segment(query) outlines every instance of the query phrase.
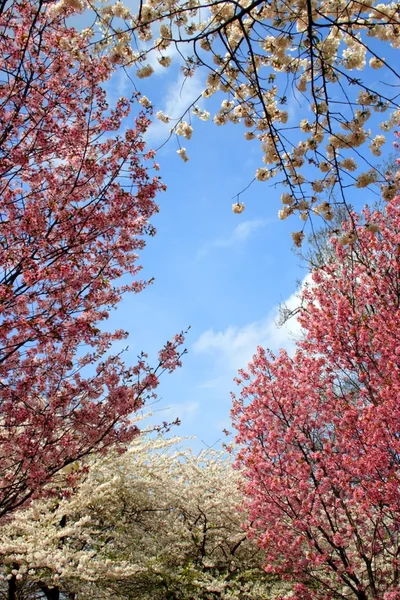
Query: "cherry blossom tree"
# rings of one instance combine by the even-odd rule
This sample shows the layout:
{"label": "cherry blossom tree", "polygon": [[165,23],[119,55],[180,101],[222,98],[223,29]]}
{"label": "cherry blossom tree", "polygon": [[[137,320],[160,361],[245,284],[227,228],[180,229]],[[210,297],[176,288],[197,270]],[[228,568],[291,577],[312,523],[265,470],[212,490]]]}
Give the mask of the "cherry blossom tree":
{"label": "cherry blossom tree", "polygon": [[298,318],[305,334],[292,357],[282,350],[276,357],[260,348],[239,381],[243,387],[240,396],[234,399],[233,420],[238,431],[237,441],[241,446],[237,464],[244,469],[250,532],[265,551],[268,571],[281,574],[293,582],[296,600],[321,599],[395,600],[400,597],[399,564],[400,543],[399,446],[400,340],[398,328],[400,288],[400,200],[399,196],[387,202],[383,211],[364,210],[362,217],[352,214],[352,221],[344,225],[345,232],[332,240],[334,255],[313,272],[313,283],[302,293],[302,306]]}
{"label": "cherry blossom tree", "polygon": [[241,500],[238,484],[241,475],[233,469],[230,459],[219,452],[206,451],[196,455],[177,446],[178,440],[153,439],[142,436],[134,442],[126,453],[119,457],[114,454],[91,461],[88,476],[82,476],[70,498],[37,499],[25,510],[20,510],[3,529],[0,545],[0,558],[4,590],[14,581],[22,599],[28,600],[35,589],[52,590],[54,600],[63,592],[80,599],[119,599],[138,598],[145,600],[234,599],[261,600],[279,596],[285,589],[279,578],[266,574],[262,567],[263,554],[246,536],[241,527],[242,515],[237,507]]}
{"label": "cherry blossom tree", "polygon": [[[233,0],[205,2],[201,0],[142,0],[134,10],[128,3],[109,1],[81,0],[80,4],[94,9],[103,32],[101,47],[108,46],[114,63],[133,67],[137,77],[142,79],[153,75],[155,60],[164,68],[179,63],[185,77],[204,77],[204,91],[182,115],[167,115],[158,110],[157,117],[170,125],[178,139],[190,140],[196,118],[207,120],[211,116],[201,103],[213,96],[220,105],[213,118],[216,125],[243,123],[247,140],[257,139],[261,143],[262,161],[253,177],[260,181],[274,180],[284,185],[280,219],[295,213],[305,222],[314,214],[331,221],[335,204],[347,204],[349,187],[363,188],[379,183],[386,198],[395,196],[392,183],[379,168],[374,158],[381,155],[386,133],[399,122],[397,51],[399,47],[400,18],[398,2],[376,2],[372,0],[300,0],[290,3],[279,0]],[[74,2],[60,0],[54,9],[61,14]],[[186,148],[179,148],[178,153],[185,162],[189,159]],[[245,206],[238,199],[233,210]],[[299,245],[302,236],[293,240]]]}
{"label": "cherry blossom tree", "polygon": [[180,334],[160,352],[158,366],[151,368],[142,354],[136,365],[126,366],[119,355],[111,355],[112,342],[126,339],[126,331],[106,332],[102,325],[125,292],[139,292],[147,284],[138,278],[137,252],[144,246],[144,236],[156,233],[148,220],[158,210],[153,197],[165,187],[151,170],[157,170],[153,151],[146,152],[143,137],[150,120],[142,110],[136,117],[130,116],[133,99],[120,98],[114,107],[109,109],[103,83],[112,76],[113,66],[107,55],[92,54],[86,34],[66,25],[65,18],[77,3],[70,2],[71,10],[61,17],[52,12],[53,2],[29,0],[0,3],[0,411],[0,517],[29,499],[59,470],[94,450],[105,449],[114,443],[125,444],[138,432],[130,417],[153,394],[162,370],[172,371],[179,363]]}

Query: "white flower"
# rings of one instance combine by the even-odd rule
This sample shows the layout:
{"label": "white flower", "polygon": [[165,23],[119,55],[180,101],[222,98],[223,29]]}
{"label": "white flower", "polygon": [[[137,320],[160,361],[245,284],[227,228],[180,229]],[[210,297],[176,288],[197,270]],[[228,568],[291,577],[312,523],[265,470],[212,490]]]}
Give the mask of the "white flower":
{"label": "white flower", "polygon": [[171,37],[171,30],[167,25],[163,24],[162,24],[160,28],[160,34],[162,38],[167,38],[167,39]]}
{"label": "white flower", "polygon": [[278,120],[282,123],[284,124],[287,123],[289,116],[287,111],[278,111]]}
{"label": "white flower", "polygon": [[130,15],[130,12],[128,8],[124,6],[122,2],[119,0],[113,5],[112,9],[112,13],[113,11],[114,16],[121,18],[127,19]]}
{"label": "white flower", "polygon": [[245,139],[247,140],[251,140],[255,138],[257,136],[252,132],[246,131],[244,134]]}
{"label": "white flower", "polygon": [[380,231],[380,227],[378,224],[374,223],[366,223],[365,226],[367,230],[373,233],[376,233]]}
{"label": "white flower", "polygon": [[302,132],[306,133],[311,131],[312,129],[312,128],[308,120],[306,119],[302,119],[299,125]]}
{"label": "white flower", "polygon": [[287,193],[283,193],[281,196],[281,202],[285,205],[292,205],[294,202],[294,198],[291,194]]}
{"label": "white flower", "polygon": [[314,180],[316,181],[312,182],[312,187],[313,191],[317,193],[321,193],[323,191],[324,187],[323,181],[321,180]]}
{"label": "white flower", "polygon": [[304,75],[302,75],[299,80],[297,85],[297,89],[301,92],[305,92],[307,88],[307,77]]}
{"label": "white flower", "polygon": [[227,123],[227,116],[224,114],[218,113],[218,114],[214,116],[213,120],[215,124],[219,126],[223,125]]}
{"label": "white flower", "polygon": [[369,64],[373,69],[379,69],[383,67],[384,65],[384,64],[383,60],[376,57],[374,57],[370,59]]}
{"label": "white flower", "polygon": [[141,78],[146,78],[150,76],[154,73],[154,70],[152,66],[148,64],[137,70],[136,74],[138,78],[143,79]]}
{"label": "white flower", "polygon": [[293,232],[291,235],[293,241],[295,246],[297,247],[301,247],[302,242],[305,236],[305,234],[304,233],[300,231],[301,232]]}
{"label": "white flower", "polygon": [[262,167],[260,168],[258,168],[256,172],[255,177],[258,181],[265,181],[269,179],[271,175],[269,169]]}
{"label": "white flower", "polygon": [[351,231],[342,235],[338,240],[341,245],[344,246],[351,244],[352,244],[356,241],[357,237],[356,233],[352,231]]}
{"label": "white flower", "polygon": [[200,120],[204,121],[208,121],[210,118],[210,114],[208,111],[200,109],[198,106],[195,106],[192,111],[194,115],[198,117]]}
{"label": "white flower", "polygon": [[161,110],[159,111],[157,111],[156,115],[155,115],[157,119],[158,119],[164,123],[168,123],[170,122],[170,118],[167,114],[166,116]]}
{"label": "white flower", "polygon": [[163,56],[159,58],[158,57],[158,61],[161,66],[165,67],[169,67],[171,64],[172,60],[170,56]]}
{"label": "white flower", "polygon": [[285,220],[289,215],[293,214],[293,210],[292,207],[288,206],[284,206],[279,212],[278,210],[278,218],[281,220]]}
{"label": "white flower", "polygon": [[82,11],[84,8],[84,2],[81,0],[64,0],[64,3],[65,7],[71,9],[75,11]]}
{"label": "white flower", "polygon": [[232,210],[235,214],[239,214],[243,212],[245,209],[245,204],[243,203],[237,203],[239,202],[232,204]]}
{"label": "white flower", "polygon": [[146,108],[148,108],[152,107],[151,101],[145,96],[141,96],[141,97],[138,101],[140,104]]}
{"label": "white flower", "polygon": [[188,123],[184,121],[180,121],[177,126],[176,129],[176,134],[184,137],[189,140],[191,139],[193,131],[193,129]]}
{"label": "white flower", "polygon": [[331,169],[331,165],[329,163],[325,162],[321,162],[320,164],[319,162],[319,168],[321,171],[322,172],[329,172]]}
{"label": "white flower", "polygon": [[341,163],[339,163],[341,167],[345,169],[345,170],[352,171],[356,170],[357,166],[357,165],[352,157],[344,159]]}
{"label": "white flower", "polygon": [[182,147],[178,151],[177,149],[177,153],[184,162],[188,162],[189,160],[189,158],[186,153],[186,149]]}
{"label": "white flower", "polygon": [[89,39],[93,37],[94,35],[94,30],[90,27],[86,27],[88,28],[84,28],[81,32],[81,36],[86,39]]}
{"label": "white flower", "polygon": [[360,174],[357,178],[357,183],[356,181],[355,187],[360,188],[364,188],[368,186],[370,184],[376,181],[377,181],[378,177],[376,170],[372,169],[368,171]]}
{"label": "white flower", "polygon": [[383,135],[377,135],[371,142],[369,146],[373,155],[378,156],[382,155],[381,154],[381,146],[385,144],[386,140],[385,136]]}

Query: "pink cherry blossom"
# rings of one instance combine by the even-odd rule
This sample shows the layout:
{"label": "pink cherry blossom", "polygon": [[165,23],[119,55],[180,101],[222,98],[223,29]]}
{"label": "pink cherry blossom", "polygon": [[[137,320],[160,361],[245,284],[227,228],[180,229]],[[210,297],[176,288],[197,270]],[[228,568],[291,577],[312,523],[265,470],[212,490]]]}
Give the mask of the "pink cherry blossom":
{"label": "pink cherry blossom", "polygon": [[281,575],[293,582],[295,600],[335,599],[384,600],[398,597],[400,502],[399,484],[400,438],[400,335],[399,331],[400,289],[400,197],[396,196],[380,211],[364,210],[361,218],[354,214],[344,226],[350,241],[333,240],[333,257],[313,273],[313,283],[303,291],[299,321],[304,331],[293,358],[282,350],[276,357],[259,348],[250,365],[239,397],[234,399],[233,417],[240,449],[237,463],[245,470],[245,490],[249,515],[248,530],[264,550],[267,570]]}
{"label": "pink cherry blossom", "polygon": [[137,373],[123,365],[122,357],[109,355],[113,342],[128,337],[125,331],[106,332],[104,323],[125,292],[140,292],[147,283],[139,278],[138,252],[145,246],[144,236],[156,233],[149,220],[158,208],[153,198],[165,187],[152,172],[154,152],[146,152],[143,136],[150,121],[144,111],[131,115],[133,100],[121,97],[113,108],[108,106],[102,83],[112,76],[112,63],[107,56],[93,53],[86,37],[67,25],[63,11],[51,10],[50,2],[7,2],[0,13],[0,264],[0,516],[25,502],[32,494],[38,494],[54,473],[85,454],[129,441],[139,431],[129,418],[154,393],[161,370],[172,371],[179,363],[180,338],[169,343],[161,353],[159,365],[153,369],[142,359]]}

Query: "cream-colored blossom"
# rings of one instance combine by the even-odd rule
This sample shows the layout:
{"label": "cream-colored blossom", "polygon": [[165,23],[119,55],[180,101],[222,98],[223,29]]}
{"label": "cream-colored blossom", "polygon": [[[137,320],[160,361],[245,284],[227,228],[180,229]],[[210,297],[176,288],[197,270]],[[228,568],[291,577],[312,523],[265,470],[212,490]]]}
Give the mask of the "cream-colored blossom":
{"label": "cream-colored blossom", "polygon": [[330,171],[332,167],[331,166],[330,164],[324,161],[319,163],[319,170],[320,168],[321,172],[326,173]]}
{"label": "cream-colored blossom", "polygon": [[112,6],[112,9],[114,16],[125,19],[128,19],[130,16],[130,10],[119,0]]}
{"label": "cream-colored blossom", "polygon": [[317,193],[321,193],[322,192],[324,188],[324,184],[323,181],[319,180],[316,180],[312,182],[312,187],[313,191]]}
{"label": "cream-colored blossom", "polygon": [[213,121],[216,125],[221,126],[227,123],[228,121],[227,115],[219,113],[218,114],[214,116]]}
{"label": "cream-colored blossom", "polygon": [[309,206],[309,204],[307,200],[303,199],[300,199],[296,204],[295,208],[298,210],[308,210]]}
{"label": "cream-colored blossom", "polygon": [[242,213],[245,209],[245,205],[246,204],[237,202],[233,204],[232,205],[232,210],[235,214],[239,214]]}
{"label": "cream-colored blossom", "polygon": [[326,213],[331,213],[331,206],[329,202],[325,201],[320,204],[313,207],[313,211],[317,214],[325,217]]}
{"label": "cream-colored blossom", "polygon": [[136,71],[136,74],[139,79],[141,79],[149,77],[154,73],[154,71],[153,67],[149,64],[147,64],[142,67]]}
{"label": "cream-colored blossom", "polygon": [[369,65],[374,69],[379,69],[383,67],[384,65],[384,59],[382,60],[376,57],[372,57],[369,62]]}
{"label": "cream-colored blossom", "polygon": [[79,12],[84,10],[84,2],[81,0],[58,0],[60,1],[49,8],[51,16],[55,17],[65,12],[66,11],[71,10],[75,12]]}
{"label": "cream-colored blossom", "polygon": [[189,161],[189,157],[187,156],[186,149],[183,147],[178,150],[177,149],[177,153],[184,162],[188,162]]}
{"label": "cream-colored blossom", "polygon": [[348,171],[352,171],[356,170],[357,166],[356,162],[355,161],[352,157],[348,157],[339,163],[341,167]]}
{"label": "cream-colored blossom", "polygon": [[379,224],[370,222],[369,222],[365,224],[366,229],[372,233],[376,233],[380,231],[380,228]]}
{"label": "cream-colored blossom", "polygon": [[302,75],[299,79],[297,85],[297,89],[301,92],[305,92],[307,88],[307,77],[304,75]]}
{"label": "cream-colored blossom", "polygon": [[188,140],[190,140],[192,136],[193,130],[193,129],[188,123],[184,121],[180,121],[177,126],[175,131],[177,135],[180,135],[184,137]]}
{"label": "cream-colored blossom", "polygon": [[281,196],[281,202],[285,205],[292,205],[295,201],[295,199],[291,194],[287,193],[283,193]]}
{"label": "cream-colored blossom", "polygon": [[388,185],[382,185],[381,188],[381,193],[382,197],[385,201],[389,201],[393,199],[396,195],[398,191],[398,187],[396,185],[390,184]]}
{"label": "cream-colored blossom", "polygon": [[357,239],[357,233],[353,231],[349,231],[340,236],[339,240],[338,240],[340,244],[344,246],[351,245],[355,243]]}
{"label": "cream-colored blossom", "polygon": [[165,68],[170,66],[172,61],[172,60],[170,56],[162,56],[158,58],[158,61],[161,66],[165,67]]}
{"label": "cream-colored blossom", "polygon": [[218,91],[218,88],[214,87],[207,87],[202,93],[202,97],[207,98],[211,97],[212,95]]}
{"label": "cream-colored blossom", "polygon": [[161,24],[160,29],[160,34],[161,38],[165,38],[167,39],[171,38],[171,28],[164,24]]}
{"label": "cream-colored blossom", "polygon": [[261,167],[256,170],[255,178],[259,181],[267,181],[271,176],[269,169],[265,168],[266,167]]}
{"label": "cream-colored blossom", "polygon": [[305,237],[305,234],[301,231],[297,232],[293,232],[291,235],[293,242],[296,247],[301,247],[303,241]]}
{"label": "cream-colored blossom", "polygon": [[203,110],[196,106],[195,106],[192,111],[193,114],[203,121],[208,121],[210,118],[210,113],[207,111]]}
{"label": "cream-colored blossom", "polygon": [[378,174],[376,170],[372,169],[368,171],[360,174],[357,178],[356,182],[355,187],[359,188],[363,188],[378,180]]}
{"label": "cream-colored blossom", "polygon": [[369,146],[373,155],[374,154],[376,156],[380,156],[382,152],[381,150],[381,146],[385,144],[386,140],[385,136],[381,134],[374,137]]}
{"label": "cream-colored blossom", "polygon": [[302,132],[306,133],[311,131],[312,129],[312,127],[307,119],[302,119],[299,125]]}
{"label": "cream-colored blossom", "polygon": [[94,35],[94,31],[92,27],[87,27],[82,30],[80,34],[84,39],[91,39]]}
{"label": "cream-colored blossom", "polygon": [[280,210],[278,212],[278,218],[281,220],[285,220],[289,215],[293,214],[293,208],[289,206],[285,206]]}
{"label": "cream-colored blossom", "polygon": [[151,101],[145,96],[141,96],[138,101],[140,104],[146,108],[151,108],[152,106]]}
{"label": "cream-colored blossom", "polygon": [[163,113],[164,112],[160,110],[155,114],[156,118],[164,123],[169,123],[171,119],[170,118],[169,116]]}
{"label": "cream-colored blossom", "polygon": [[244,136],[246,140],[250,140],[255,139],[256,136],[254,132],[245,131]]}

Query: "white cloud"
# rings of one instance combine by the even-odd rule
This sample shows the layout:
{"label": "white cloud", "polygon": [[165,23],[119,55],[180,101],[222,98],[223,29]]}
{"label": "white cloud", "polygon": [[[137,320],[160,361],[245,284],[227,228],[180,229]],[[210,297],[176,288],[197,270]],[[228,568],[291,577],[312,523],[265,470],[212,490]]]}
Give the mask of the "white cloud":
{"label": "white cloud", "polygon": [[[154,121],[149,128],[146,134],[146,138],[147,142],[156,143],[161,143],[166,141],[170,134],[170,130],[175,124],[180,119],[193,103],[197,103],[198,99],[205,87],[204,81],[203,83],[200,75],[197,71],[193,77],[185,79],[183,75],[179,74],[175,81],[169,85],[165,95],[165,100],[162,106],[156,106],[161,109],[163,113],[171,117],[172,121],[166,124],[156,119]],[[182,146],[186,140],[182,137]]]}
{"label": "white cloud", "polygon": [[172,420],[179,418],[181,422],[185,424],[192,421],[198,413],[200,408],[200,403],[196,401],[192,400],[187,402],[177,403],[170,404],[169,406],[162,410],[162,418],[167,421]]}
{"label": "white cloud", "polygon": [[201,247],[197,254],[197,258],[201,258],[214,249],[219,248],[228,248],[244,242],[257,230],[264,227],[268,224],[268,220],[264,219],[255,219],[244,221],[238,224],[229,236],[206,242],[202,248]]}
{"label": "white cloud", "polygon": [[[281,327],[277,324],[280,315],[278,306],[273,311],[264,319],[241,326],[232,325],[222,331],[215,331],[210,329],[202,333],[193,346],[194,352],[198,354],[209,355],[213,358],[215,372],[207,382],[203,382],[202,387],[221,387],[223,381],[216,375],[222,368],[229,378],[240,368],[245,368],[255,353],[257,346],[262,346],[276,352],[281,348],[286,349],[289,353],[293,353],[295,346],[295,340],[301,336],[301,328],[295,316],[289,319]],[[296,291],[282,305],[292,312],[299,306],[299,295]],[[311,276],[307,275],[302,282],[302,286],[311,282]]]}

